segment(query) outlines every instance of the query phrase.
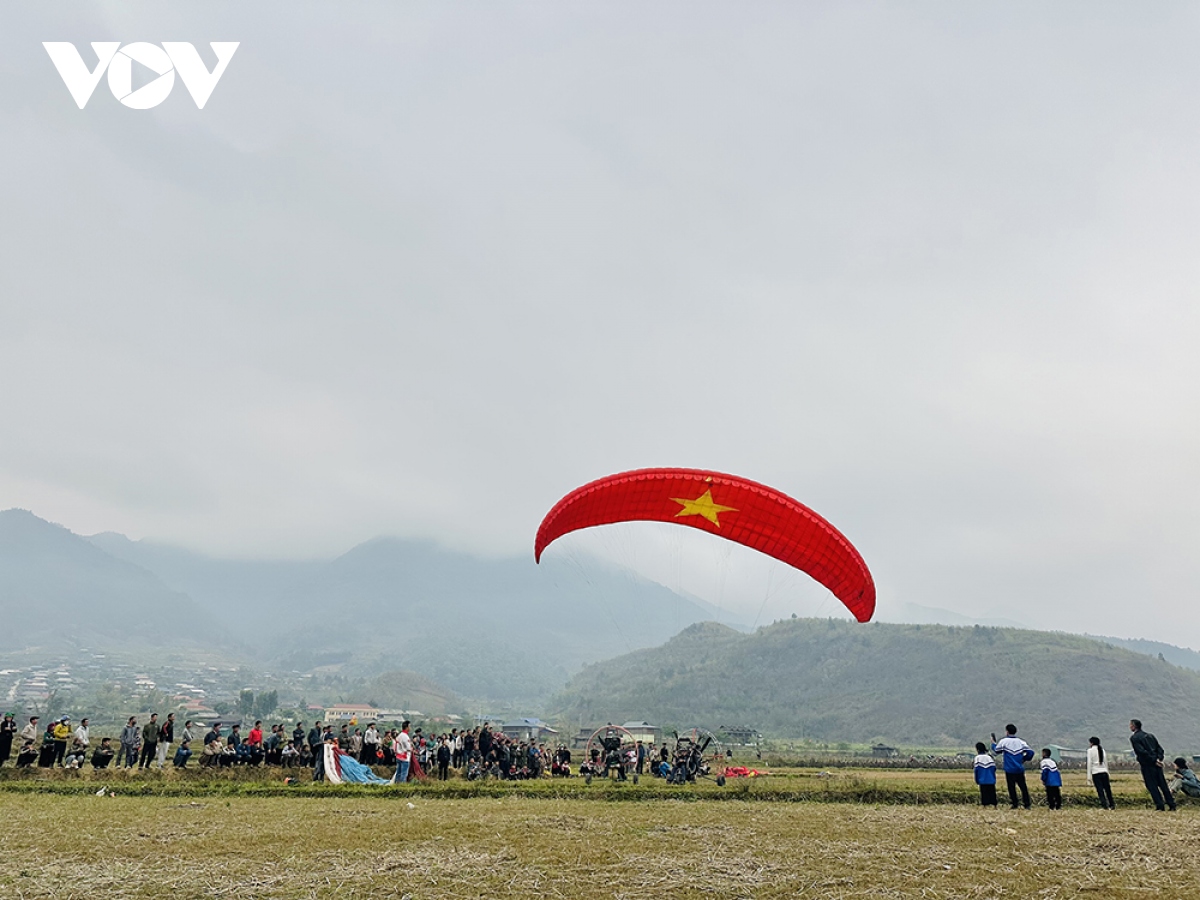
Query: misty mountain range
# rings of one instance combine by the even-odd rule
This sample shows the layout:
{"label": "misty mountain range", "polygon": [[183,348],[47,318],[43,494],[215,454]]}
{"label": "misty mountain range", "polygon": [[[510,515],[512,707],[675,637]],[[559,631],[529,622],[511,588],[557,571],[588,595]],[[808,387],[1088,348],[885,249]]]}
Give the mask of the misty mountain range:
{"label": "misty mountain range", "polygon": [[[212,651],[255,668],[306,671],[336,663],[349,676],[368,677],[395,670],[417,671],[464,697],[500,701],[537,701],[555,692],[586,665],[659,645],[694,623],[716,620],[746,631],[731,614],[597,560],[480,559],[421,541],[377,538],[328,561],[219,560],[173,546],[106,533],[85,538],[19,509],[0,513],[0,651],[33,647],[125,650],[144,647],[149,662],[177,647]],[[1200,669],[1200,653],[1156,642],[1097,638],[1186,667]],[[964,616],[927,607],[904,607],[891,613],[917,623],[971,624]]]}
{"label": "misty mountain range", "polygon": [[584,664],[661,643],[690,624],[710,619],[733,620],[728,614],[600,562],[517,559],[484,560],[421,542],[378,537],[330,561],[248,561],[213,559],[183,549],[108,533],[85,538],[19,509],[0,512],[0,611],[6,626],[0,633],[0,650],[65,645],[126,649],[144,643],[149,654],[174,645],[214,646],[255,666],[306,670],[339,662],[347,675],[366,676],[397,669],[418,671],[468,698],[527,701],[557,689]]}

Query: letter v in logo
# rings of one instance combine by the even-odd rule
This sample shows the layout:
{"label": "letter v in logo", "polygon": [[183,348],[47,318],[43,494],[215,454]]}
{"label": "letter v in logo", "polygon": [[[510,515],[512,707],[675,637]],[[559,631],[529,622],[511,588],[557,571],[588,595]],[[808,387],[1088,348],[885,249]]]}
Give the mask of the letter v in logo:
{"label": "letter v in logo", "polygon": [[218,61],[211,73],[206,68],[198,52],[190,42],[163,42],[162,46],[199,109],[203,109],[218,81],[241,42],[209,42]]}
{"label": "letter v in logo", "polygon": [[100,79],[120,47],[120,42],[91,42],[91,46],[97,55],[98,61],[94,70],[89,71],[76,47],[71,42],[42,42],[45,48],[76,103],[81,110],[85,107]]}

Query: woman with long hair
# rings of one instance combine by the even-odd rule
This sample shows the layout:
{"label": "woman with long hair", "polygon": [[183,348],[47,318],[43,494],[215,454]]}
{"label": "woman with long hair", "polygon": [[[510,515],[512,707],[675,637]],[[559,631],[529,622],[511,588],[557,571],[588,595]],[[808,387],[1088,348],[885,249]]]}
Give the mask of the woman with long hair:
{"label": "woman with long hair", "polygon": [[1089,745],[1087,753],[1087,772],[1088,782],[1094,786],[1103,809],[1114,809],[1115,807],[1104,750],[1098,737],[1092,736],[1089,740]]}

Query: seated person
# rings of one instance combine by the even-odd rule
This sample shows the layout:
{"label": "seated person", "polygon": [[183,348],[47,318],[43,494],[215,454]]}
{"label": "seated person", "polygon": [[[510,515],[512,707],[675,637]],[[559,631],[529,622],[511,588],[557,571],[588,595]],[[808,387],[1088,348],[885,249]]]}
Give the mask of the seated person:
{"label": "seated person", "polygon": [[106,769],[114,757],[114,752],[111,747],[111,739],[106,737],[102,739],[98,748],[93,752],[92,759],[93,768],[98,769]]}
{"label": "seated person", "polygon": [[217,765],[222,754],[223,747],[220,739],[218,735],[214,740],[206,741],[202,748],[200,765],[203,767]]}
{"label": "seated person", "polygon": [[1184,757],[1178,757],[1174,759],[1175,775],[1169,786],[1173,794],[1181,791],[1186,797],[1200,797],[1200,780],[1189,767]]}
{"label": "seated person", "polygon": [[295,746],[293,741],[288,741],[287,745],[281,750],[280,759],[281,765],[289,768],[297,766],[300,755]]}
{"label": "seated person", "polygon": [[254,748],[247,742],[242,742],[235,745],[235,763],[245,765],[252,764],[254,755]]}
{"label": "seated person", "polygon": [[18,768],[26,768],[31,767],[34,762],[38,757],[38,751],[34,744],[33,740],[26,740],[19,752],[16,764]]}
{"label": "seated person", "polygon": [[63,764],[63,768],[70,769],[77,769],[81,767],[86,759],[86,749],[80,740],[75,739],[69,751],[64,755]]}
{"label": "seated person", "polygon": [[188,741],[185,740],[180,744],[175,753],[173,759],[173,765],[178,768],[185,768],[188,760],[192,754]]}

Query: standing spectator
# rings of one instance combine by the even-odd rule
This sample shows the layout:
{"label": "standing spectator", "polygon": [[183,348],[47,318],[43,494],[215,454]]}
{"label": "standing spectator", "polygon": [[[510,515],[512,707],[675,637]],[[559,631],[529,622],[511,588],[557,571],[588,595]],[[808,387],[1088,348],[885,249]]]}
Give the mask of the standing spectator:
{"label": "standing spectator", "polygon": [[1006,737],[998,742],[992,734],[993,741],[992,750],[1003,754],[1003,765],[1012,809],[1017,809],[1018,805],[1017,793],[1019,788],[1024,808],[1031,809],[1031,802],[1025,776],[1024,764],[1034,758],[1034,752],[1025,741],[1017,737],[1017,727],[1011,723],[1006,726]]}
{"label": "standing spectator", "polygon": [[636,756],[635,773],[639,776],[643,774],[646,755],[646,749],[641,740],[636,740]]}
{"label": "standing spectator", "polygon": [[42,736],[42,743],[39,749],[38,768],[49,768],[53,767],[56,754],[55,730],[61,722],[52,720],[47,726]]}
{"label": "standing spectator", "polygon": [[148,770],[156,756],[159,737],[159,726],[157,720],[157,713],[152,713],[148,722],[142,729],[142,744],[138,768]]}
{"label": "standing spectator", "polygon": [[158,742],[156,750],[156,755],[157,767],[162,771],[171,746],[174,740],[174,713],[169,713],[158,734]]}
{"label": "standing spectator", "polygon": [[11,757],[13,742],[17,733],[17,729],[14,714],[10,713],[6,713],[0,721],[0,767]]}
{"label": "standing spectator", "polygon": [[29,723],[21,730],[20,738],[23,744],[27,741],[36,741],[39,729],[38,728],[39,716],[33,716],[29,719]]}
{"label": "standing spectator", "polygon": [[1103,809],[1114,809],[1115,805],[1111,788],[1110,778],[1103,749],[1099,738],[1094,736],[1089,739],[1089,745],[1087,753],[1087,777],[1088,783],[1094,786]]}
{"label": "standing spectator", "polygon": [[1163,762],[1165,754],[1163,749],[1153,734],[1143,731],[1141,721],[1137,719],[1130,720],[1131,744],[1141,770],[1142,777],[1157,810],[1162,812],[1166,807],[1175,812],[1176,807],[1175,800],[1165,779]]}
{"label": "standing spectator", "polygon": [[314,759],[321,755],[318,751],[320,750],[322,742],[322,731],[321,724],[319,721],[314,723],[314,727],[309,732],[307,736],[307,742],[311,753]]}
{"label": "standing spectator", "polygon": [[53,727],[53,764],[63,766],[68,743],[71,737],[70,717],[64,715]]}
{"label": "standing spectator", "polygon": [[270,735],[263,741],[264,759],[268,765],[279,765],[281,761],[281,752],[286,736],[284,728],[280,723],[272,726]]}
{"label": "standing spectator", "polygon": [[1046,791],[1047,807],[1052,810],[1060,810],[1062,806],[1061,789],[1062,783],[1061,774],[1049,748],[1043,748],[1040,766],[1041,772],[1041,779]]}
{"label": "standing spectator", "polygon": [[140,743],[140,731],[136,723],[136,717],[130,716],[120,736],[120,745],[117,756],[115,767],[119,768],[124,757],[126,769],[136,764]]}
{"label": "standing spectator", "polygon": [[196,733],[194,728],[194,724],[192,720],[186,720],[183,729],[181,736],[181,742],[185,741],[190,744],[196,740]]}
{"label": "standing spectator", "polygon": [[292,741],[297,752],[301,746],[305,743],[305,732],[303,722],[297,722],[295,728],[292,733]]}
{"label": "standing spectator", "polygon": [[452,753],[447,739],[443,737],[439,742],[436,753],[436,760],[439,780],[448,780],[448,772],[450,765]]}
{"label": "standing spectator", "polygon": [[489,755],[493,746],[493,735],[490,730],[489,723],[485,722],[478,733],[477,744],[480,754],[486,759]]}
{"label": "standing spectator", "polygon": [[81,719],[79,726],[75,729],[74,736],[75,740],[78,741],[86,753],[90,745],[90,738],[89,719],[85,717]]}
{"label": "standing spectator", "polygon": [[995,759],[987,751],[986,745],[982,742],[978,742],[975,746],[977,754],[974,759],[974,779],[979,788],[981,806],[985,807],[990,806],[994,808],[998,806],[996,786],[996,768]]}
{"label": "standing spectator", "polygon": [[407,783],[413,747],[408,731],[410,724],[406,719],[402,724],[400,733],[395,738],[395,754],[397,762],[396,772],[394,778],[394,783],[399,784]]}
{"label": "standing spectator", "polygon": [[362,748],[360,758],[360,762],[366,765],[374,765],[378,763],[378,753],[380,737],[375,723],[371,721],[362,737]]}

